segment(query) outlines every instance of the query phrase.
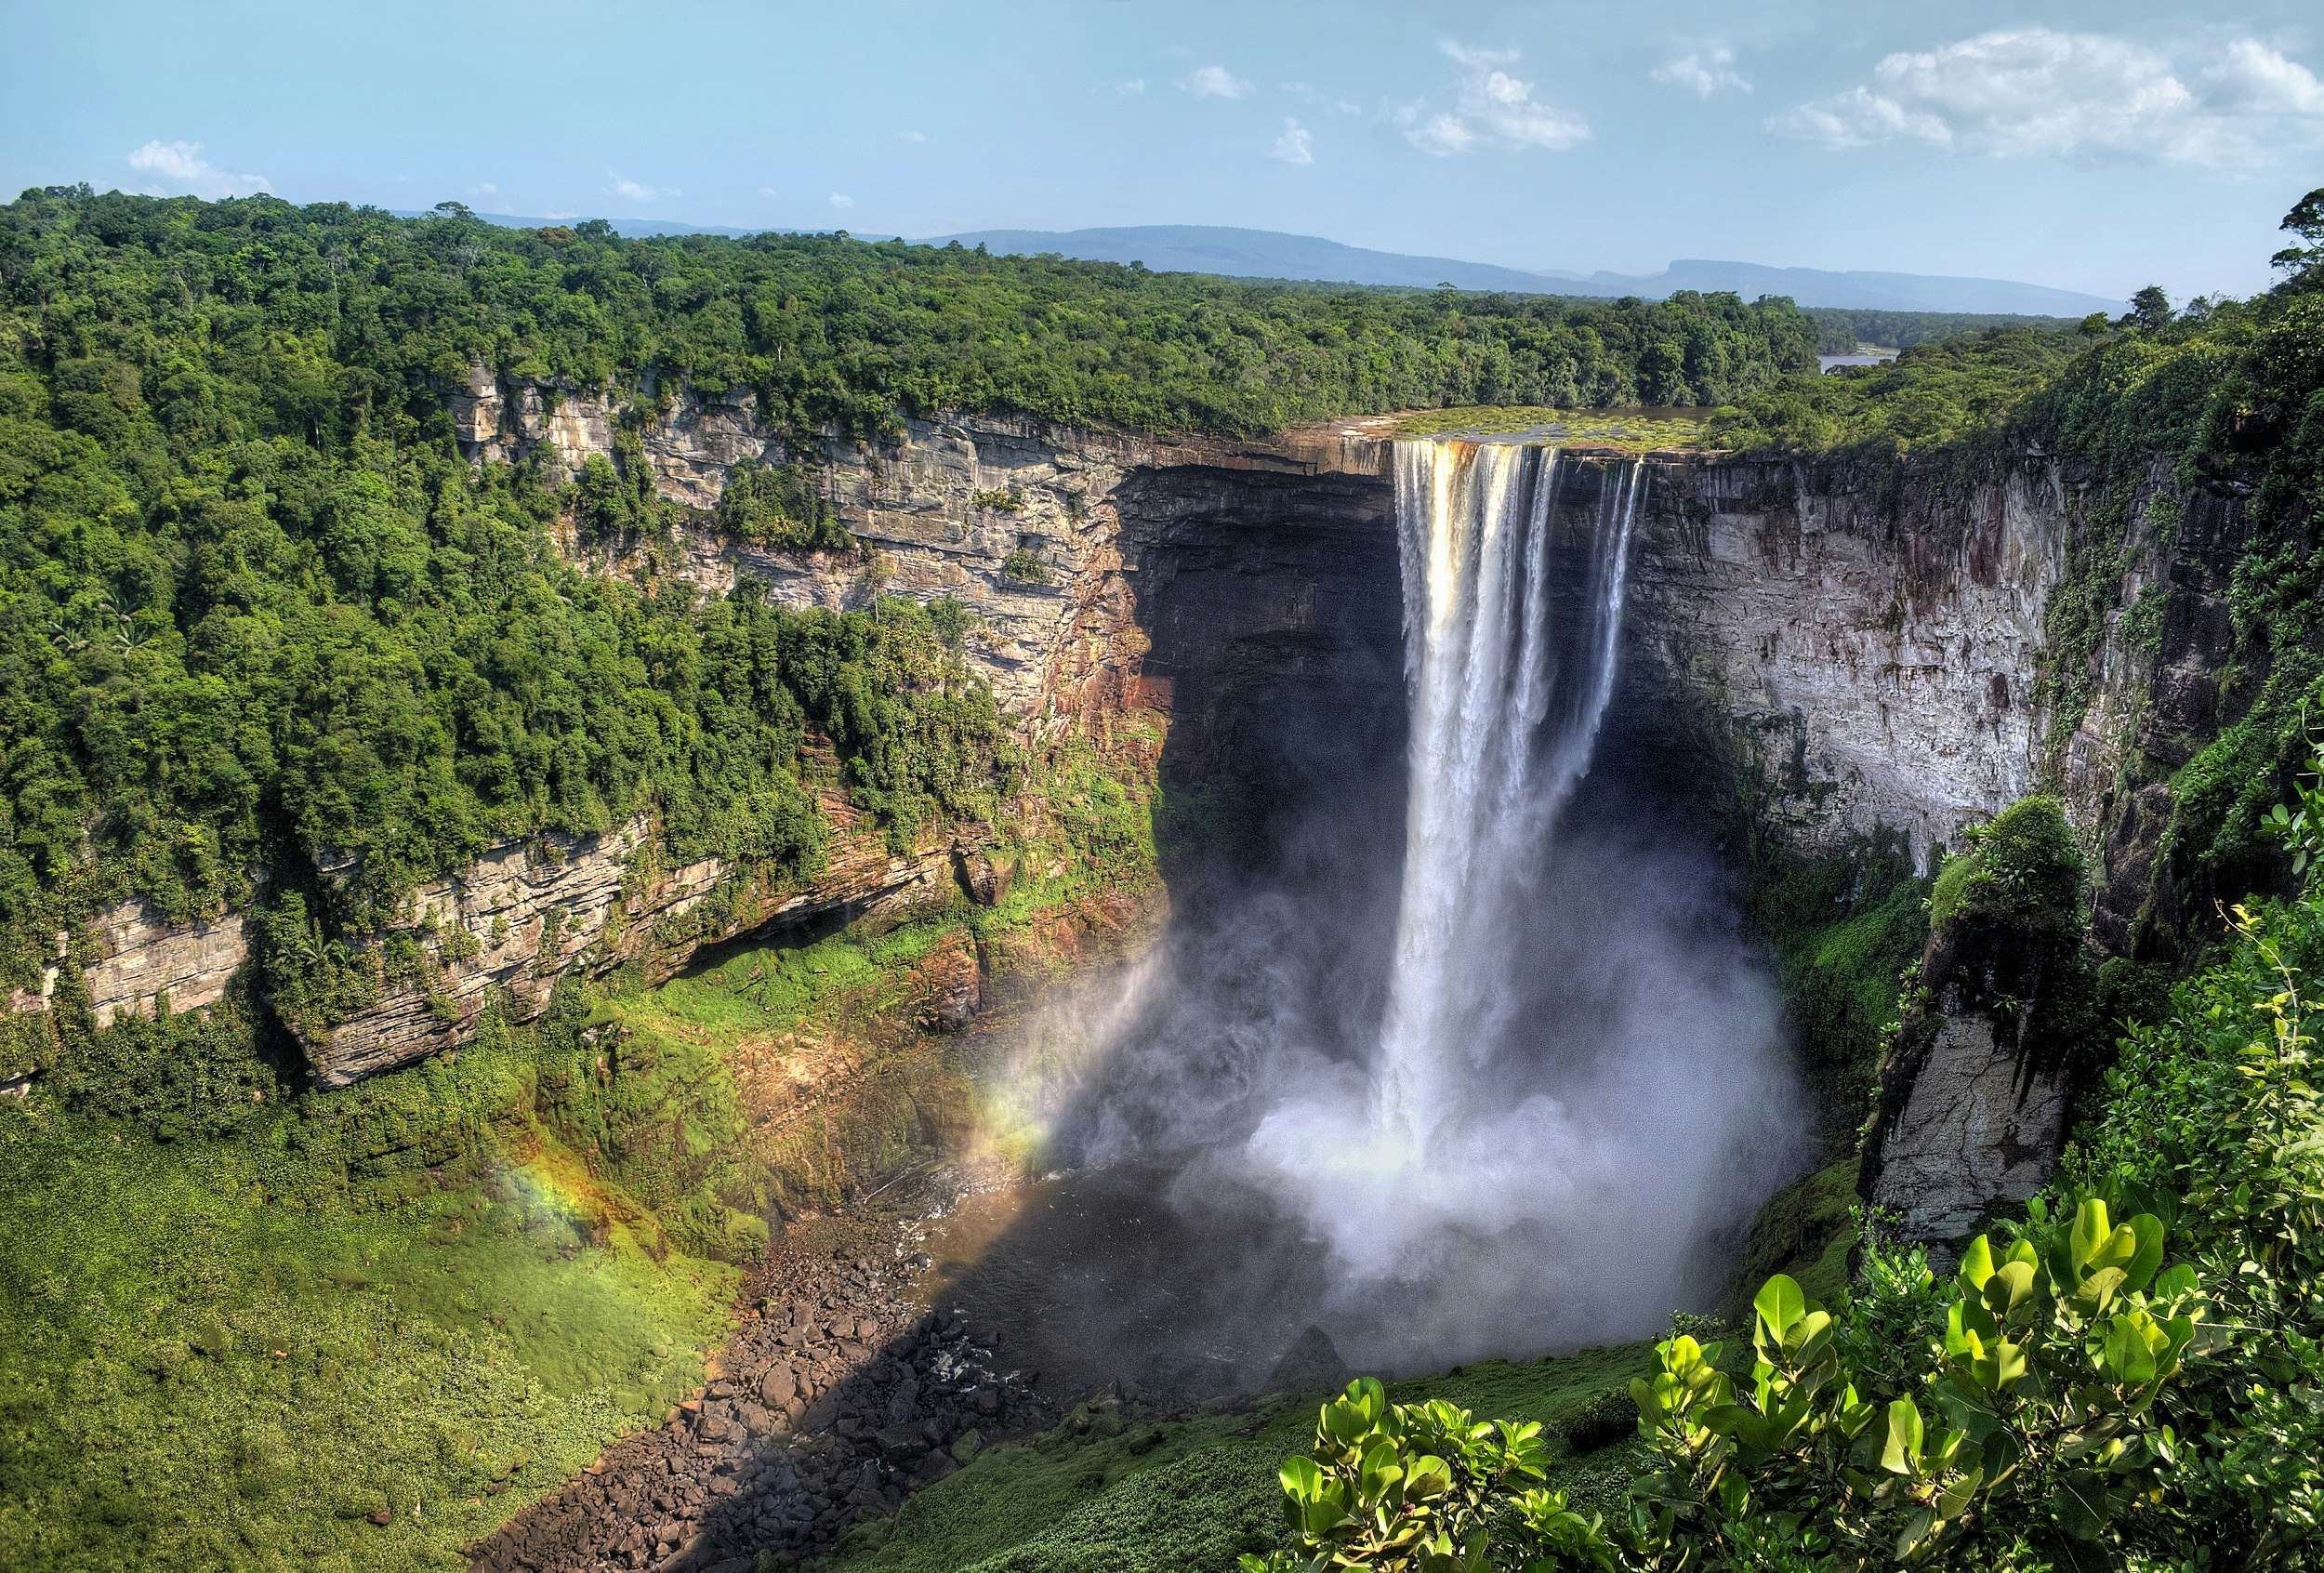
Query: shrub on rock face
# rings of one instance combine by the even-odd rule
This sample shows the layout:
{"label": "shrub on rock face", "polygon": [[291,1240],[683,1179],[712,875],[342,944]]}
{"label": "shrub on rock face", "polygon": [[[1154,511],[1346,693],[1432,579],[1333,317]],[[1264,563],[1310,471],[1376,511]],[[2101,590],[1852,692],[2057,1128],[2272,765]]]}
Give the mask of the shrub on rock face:
{"label": "shrub on rock face", "polygon": [[1866,1199],[1895,1212],[1894,1225],[1906,1238],[1949,1243],[1966,1235],[1997,1207],[2021,1202],[2046,1183],[2065,1137],[2069,1101],[2096,1051],[2095,973],[2087,950],[2080,854],[2056,800],[2039,796],[2023,800],[1970,834],[1971,851],[1946,863],[1931,894],[1931,928],[1917,977],[1905,993],[1900,1024],[1882,1066],[1874,1117],[1865,1135],[1861,1183]]}
{"label": "shrub on rock face", "polygon": [[2085,951],[2082,858],[2058,800],[2040,794],[2018,800],[1989,823],[1970,830],[1971,851],[1945,863],[1931,897],[1931,938],[1922,974],[1923,996],[1934,998],[1955,986],[1962,1007],[1984,1011],[2014,1038],[2022,1058],[2054,1062],[2084,1036],[2090,1025],[2093,972]]}
{"label": "shrub on rock face", "polygon": [[780,548],[843,551],[853,549],[855,542],[839,522],[834,505],[817,490],[812,474],[799,465],[772,466],[746,460],[733,469],[716,509],[720,528],[739,538]]}

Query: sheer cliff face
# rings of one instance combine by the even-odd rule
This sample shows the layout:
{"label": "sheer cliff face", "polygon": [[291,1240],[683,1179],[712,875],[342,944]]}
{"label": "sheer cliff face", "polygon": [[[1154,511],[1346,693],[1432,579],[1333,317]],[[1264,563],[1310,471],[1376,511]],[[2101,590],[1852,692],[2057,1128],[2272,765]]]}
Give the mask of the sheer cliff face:
{"label": "sheer cliff face", "polygon": [[[627,543],[588,560],[597,571],[676,573],[720,592],[749,575],[787,604],[859,608],[879,594],[957,597],[978,615],[965,652],[1030,742],[1079,727],[1104,735],[1134,709],[1168,728],[1160,768],[1223,784],[1239,808],[1333,789],[1401,755],[1400,604],[1382,446],[1323,432],[1261,444],[1171,444],[999,419],[910,423],[900,436],[798,456],[759,423],[747,395],[721,403],[680,393],[642,435],[662,494],[707,514],[738,462],[815,458],[845,525],[870,549],[865,555],[772,552],[720,538],[705,519],[669,541]],[[912,904],[939,894],[978,851],[947,832],[898,855],[836,795],[824,805],[834,827],[827,870],[808,889],[764,889],[723,864],[670,867],[646,818],[595,838],[549,838],[496,847],[475,866],[413,892],[403,928],[425,958],[374,1006],[301,1038],[321,1082],[335,1086],[465,1042],[492,987],[521,1018],[538,1011],[559,975],[631,966],[667,976],[702,945],[755,930]],[[133,903],[99,916],[88,981],[103,1017],[213,1002],[249,957],[240,914],[175,929]],[[481,374],[451,396],[456,431],[471,457],[508,458],[536,451],[567,470],[613,445],[613,408],[607,402],[499,384]]]}
{"label": "sheer cliff face", "polygon": [[[1080,433],[998,416],[910,422],[898,436],[796,455],[758,420],[748,395],[709,400],[678,390],[641,434],[661,491],[704,514],[673,540],[598,550],[595,570],[674,572],[720,591],[748,575],[790,604],[858,607],[880,593],[957,597],[979,615],[966,652],[1030,742],[1078,728],[1105,736],[1134,711],[1164,724],[1163,770],[1217,787],[1246,816],[1339,794],[1393,838],[1405,705],[1389,446],[1360,427],[1312,430],[1249,443]],[[1922,856],[2031,787],[2047,721],[2031,705],[2044,603],[2061,571],[2074,487],[2044,460],[1949,492],[1909,476],[1887,491],[1850,468],[1668,456],[1652,460],[1608,742],[1651,750],[1703,780],[1746,760],[1776,790],[1780,824],[1803,845],[1891,826]],[[664,867],[649,821],[584,843],[507,847],[415,898],[409,917],[432,977],[306,1044],[323,1079],[338,1082],[449,1047],[466,1037],[489,984],[535,1010],[563,971],[673,970],[698,945],[766,925],[924,898],[974,849],[936,840],[897,857],[837,807],[832,871],[809,891],[757,891],[739,869]],[[234,914],[180,933],[133,906],[104,917],[96,938],[108,1013],[214,999],[246,952]],[[461,443],[479,460],[537,454],[564,469],[613,446],[610,402],[497,382],[481,372],[449,400]],[[812,459],[865,555],[772,552],[719,537],[707,520],[737,462]],[[2073,756],[2078,779],[2115,781],[2137,726],[2154,727],[2149,663],[2116,639],[2107,680]],[[2136,862],[2143,798],[2110,785],[2078,796],[2083,823],[2130,827],[2107,866]],[[1560,507],[1591,507],[1613,458],[1571,455]],[[2192,600],[2181,620],[2199,668],[2205,610]]]}
{"label": "sheer cliff face", "polygon": [[2268,865],[2214,869],[2202,879],[2167,855],[2174,805],[2170,779],[2253,704],[2266,677],[2265,663],[2240,659],[2229,594],[2235,562],[2245,549],[2250,526],[2241,497],[2248,487],[2229,476],[2189,493],[2167,527],[2148,514],[2170,491],[2171,466],[2157,465],[2123,537],[2133,544],[2092,662],[2093,696],[2064,751],[2059,775],[2070,815],[2094,846],[2093,934],[2106,952],[2148,959],[2174,957],[2189,933],[2203,930],[2217,900],[2237,900],[2251,888],[2265,888],[2276,870]]}
{"label": "sheer cliff face", "polygon": [[2046,601],[2064,566],[2070,490],[2050,464],[2035,461],[1955,492],[1908,483],[1883,497],[1876,476],[1846,466],[1699,460],[1666,468],[1650,503],[1628,626],[1631,653],[1622,713],[1647,745],[1686,755],[1750,760],[1776,796],[1775,812],[1796,842],[1820,845],[1884,826],[1903,833],[1924,866],[1934,845],[1961,846],[1961,832],[2032,788],[2046,722],[2032,695]]}

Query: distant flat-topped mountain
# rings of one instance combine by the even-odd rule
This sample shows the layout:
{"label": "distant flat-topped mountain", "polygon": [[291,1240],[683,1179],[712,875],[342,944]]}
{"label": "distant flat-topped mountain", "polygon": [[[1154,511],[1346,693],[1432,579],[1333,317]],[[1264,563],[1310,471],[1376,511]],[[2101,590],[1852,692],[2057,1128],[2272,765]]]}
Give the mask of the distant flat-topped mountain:
{"label": "distant flat-topped mountain", "polygon": [[1428,288],[1446,283],[1465,290],[1572,294],[1580,275],[1554,275],[1436,257],[1394,254],[1356,247],[1322,238],[1237,228],[1194,226],[1136,226],[1055,231],[999,229],[931,238],[931,244],[962,243],[1006,254],[1054,253],[1072,258],[1126,263],[1139,260],[1151,271]]}
{"label": "distant flat-topped mountain", "polygon": [[1236,228],[1195,226],[1139,226],[1063,231],[999,230],[931,237],[932,245],[954,240],[1004,253],[1051,253],[1094,260],[1143,263],[1149,270],[1430,288],[1445,282],[1462,289],[1657,298],[1683,289],[1789,296],[1803,307],[2067,316],[2119,311],[2123,303],[2082,293],[2014,281],[1863,271],[1839,271],[1708,260],[1681,260],[1650,276],[1520,270],[1448,258],[1369,250],[1315,237]]}

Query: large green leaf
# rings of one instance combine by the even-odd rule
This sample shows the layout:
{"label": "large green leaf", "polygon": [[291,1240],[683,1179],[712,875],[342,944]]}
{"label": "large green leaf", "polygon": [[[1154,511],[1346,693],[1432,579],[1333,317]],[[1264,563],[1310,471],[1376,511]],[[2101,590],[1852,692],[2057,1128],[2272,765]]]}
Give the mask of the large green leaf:
{"label": "large green leaf", "polygon": [[1892,1474],[1909,1476],[1916,1473],[1923,1440],[1923,1419],[1910,1398],[1899,1396],[1888,1405],[1886,1428],[1880,1459],[1881,1467]]}
{"label": "large green leaf", "polygon": [[1957,1276],[1965,1289],[1973,1293],[1979,1291],[1995,1269],[1989,1239],[1982,1234],[1974,1238],[1962,1252]]}
{"label": "large green leaf", "polygon": [[2103,1535],[2111,1509],[2104,1477],[2093,1471],[2075,1471],[2059,1480],[2050,1500],[2051,1514],[2062,1531],[2079,1540],[2093,1540]]}
{"label": "large green leaf", "polygon": [[1972,1504],[1984,1479],[1984,1470],[1980,1467],[1971,1469],[1949,1481],[1939,1494],[1934,1504],[1938,1517],[1948,1520],[1960,1516]]}
{"label": "large green leaf", "polygon": [[2067,1271],[2063,1276],[2068,1289],[2079,1284],[2108,1244],[2113,1233],[2106,1206],[2103,1199],[2092,1196],[2080,1204],[2066,1238]]}
{"label": "large green leaf", "polygon": [[1779,1345],[1786,1333],[1807,1313],[1807,1300],[1799,1284],[1788,1276],[1779,1274],[1769,1278],[1753,1300],[1760,1327]]}
{"label": "large green leaf", "polygon": [[2165,1244],[2165,1229],[2160,1220],[2150,1214],[2142,1214],[2132,1218],[2126,1227],[2132,1231],[2136,1243],[2134,1253],[2125,1268],[2124,1289],[2130,1292],[2143,1291],[2153,1279],[2160,1264]]}

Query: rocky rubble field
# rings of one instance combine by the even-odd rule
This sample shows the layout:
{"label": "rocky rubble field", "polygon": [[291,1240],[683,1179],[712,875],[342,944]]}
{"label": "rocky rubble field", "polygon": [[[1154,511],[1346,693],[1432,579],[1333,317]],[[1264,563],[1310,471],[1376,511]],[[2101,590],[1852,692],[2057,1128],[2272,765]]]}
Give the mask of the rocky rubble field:
{"label": "rocky rubble field", "polygon": [[912,1282],[928,1259],[916,1255],[911,1223],[856,1224],[825,1219],[793,1227],[779,1256],[746,1285],[753,1304],[709,1368],[707,1386],[671,1412],[665,1425],[614,1444],[584,1475],[471,1549],[477,1573],[592,1573],[649,1568],[670,1573],[746,1573],[765,1550],[792,1562],[824,1554],[856,1517],[891,1513],[910,1489],[944,1478],[991,1438],[1042,1428],[1056,1417],[1032,1385],[1037,1374],[1003,1368],[992,1335],[972,1339],[957,1311],[929,1311],[915,1301]]}

